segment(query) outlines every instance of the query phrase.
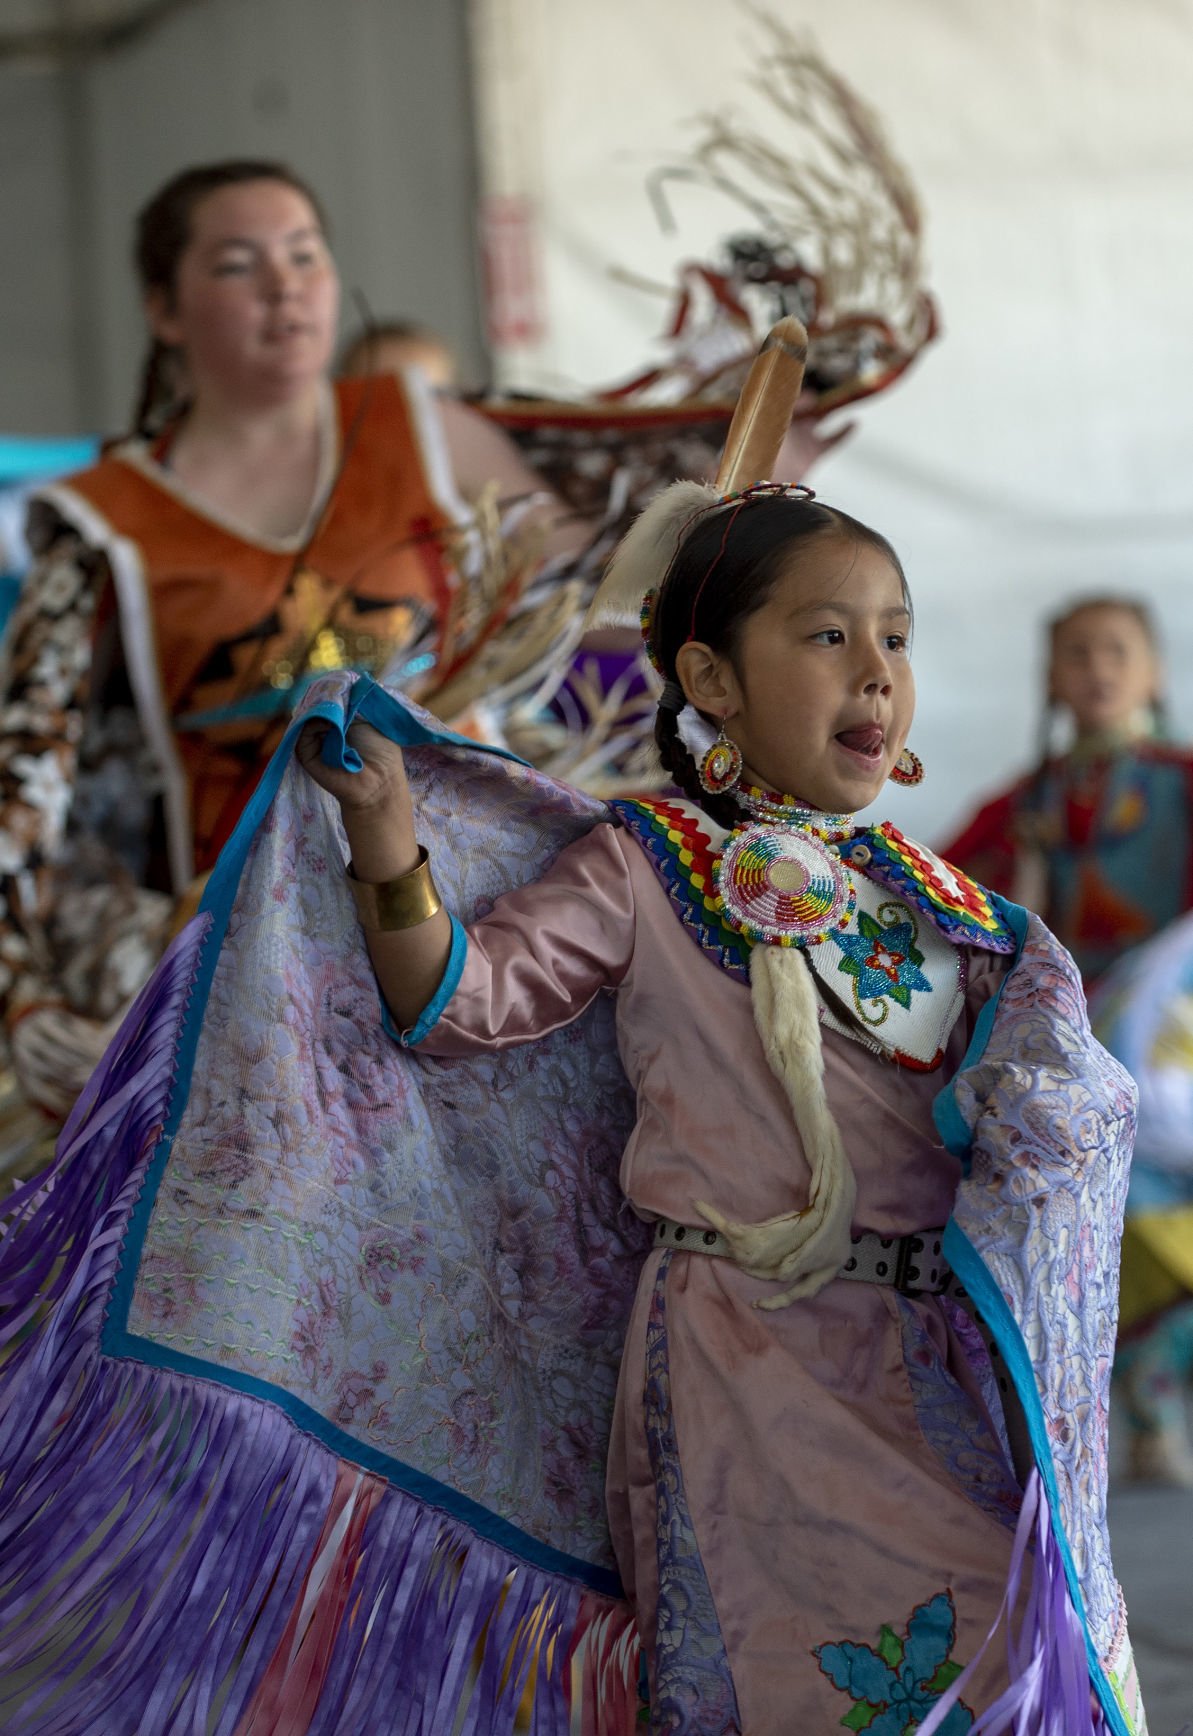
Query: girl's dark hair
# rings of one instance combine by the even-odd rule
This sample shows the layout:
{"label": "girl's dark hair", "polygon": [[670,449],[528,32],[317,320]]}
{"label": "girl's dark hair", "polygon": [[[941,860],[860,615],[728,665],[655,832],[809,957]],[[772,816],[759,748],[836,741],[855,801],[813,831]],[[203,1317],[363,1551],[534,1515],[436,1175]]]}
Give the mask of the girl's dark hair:
{"label": "girl's dark hair", "polygon": [[[327,227],[317,198],[304,180],[284,164],[268,160],[233,159],[186,169],[167,182],[139,212],[135,226],[134,264],[142,292],[162,291],[169,300],[174,296],[179,261],[190,240],[194,210],[203,199],[225,187],[266,180],[289,186],[309,201],[323,229]],[[186,407],[181,397],[174,349],[152,338],[143,367],[134,420],[134,432],[150,438]]]}
{"label": "girl's dark hair", "polygon": [[[746,621],[767,602],[794,553],[819,538],[834,536],[879,550],[898,574],[910,611],[910,600],[902,565],[886,538],[839,509],[807,497],[777,496],[746,500],[738,511],[731,507],[705,514],[687,534],[660,587],[651,636],[652,646],[665,680],[676,684],[676,657],[681,646],[694,638],[733,659]],[[740,823],[741,811],[731,794],[709,795],[700,784],[695,761],[680,736],[678,710],[660,705],[655,722],[655,738],[662,763],[682,792],[720,824],[730,828]]]}
{"label": "girl's dark hair", "polygon": [[[1107,609],[1122,612],[1134,620],[1142,631],[1150,648],[1159,656],[1161,649],[1159,630],[1152,610],[1143,599],[1129,594],[1115,593],[1096,593],[1075,599],[1046,623],[1049,661],[1054,657],[1059,633],[1080,615],[1092,610]],[[1044,775],[1051,755],[1054,729],[1058,713],[1057,702],[1048,690],[1040,725],[1039,752],[1033,787]],[[1168,707],[1165,695],[1157,694],[1152,706],[1155,731],[1162,736],[1168,734]]]}

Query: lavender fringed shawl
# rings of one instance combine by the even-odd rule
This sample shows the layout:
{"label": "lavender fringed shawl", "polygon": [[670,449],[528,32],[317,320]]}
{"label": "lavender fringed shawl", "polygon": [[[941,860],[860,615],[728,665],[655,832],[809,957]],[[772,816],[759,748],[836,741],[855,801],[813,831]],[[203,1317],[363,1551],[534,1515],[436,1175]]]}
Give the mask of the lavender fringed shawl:
{"label": "lavender fringed shawl", "polygon": [[[12,1736],[90,1731],[495,1732],[510,1730],[532,1670],[534,1732],[630,1730],[637,1707],[637,1641],[620,1595],[604,1518],[604,1459],[621,1346],[646,1232],[620,1200],[617,1167],[633,1113],[606,1001],[545,1043],[465,1064],[411,1058],[383,1032],[378,995],[346,883],[336,806],[296,766],[288,739],[213,876],[202,911],[159,967],[72,1118],[52,1172],[26,1189],[0,1255],[0,1294],[9,1310],[0,1443],[0,1702],[0,1724]],[[465,920],[544,866],[605,811],[596,802],[465,744],[446,751],[427,727],[372,683],[322,683],[308,705],[342,725],[357,711],[411,743],[411,778],[446,903]]]}
{"label": "lavender fringed shawl", "polygon": [[[498,1733],[524,1726],[540,1736],[632,1730],[636,1713],[637,1640],[613,1576],[603,1515],[603,1455],[622,1336],[644,1240],[616,1185],[631,1109],[605,1000],[546,1042],[463,1063],[411,1058],[383,1035],[376,991],[343,878],[344,846],[332,806],[291,763],[288,738],[213,877],[203,912],[176,942],[131,1013],[65,1131],[54,1168],[18,1195],[0,1253],[4,1356],[0,1418],[0,1725],[14,1736],[68,1736],[97,1729],[286,1736],[343,1731]],[[1105,1401],[1114,1310],[1113,1270],[1130,1123],[1130,1084],[1090,1038],[1074,977],[1049,936],[1035,928],[941,1108],[942,1132],[973,1160],[948,1234],[951,1257],[995,1329],[1033,1426],[1058,1561],[1047,1583],[1069,1585],[1088,1613],[1092,1656],[1114,1659],[1125,1645],[1105,1540]],[[445,899],[465,919],[537,872],[605,811],[583,796],[431,730],[371,683],[331,679],[308,702],[342,727],[357,712],[404,740]],[[1131,1729],[1095,1663],[1108,1726],[1123,1736]]]}

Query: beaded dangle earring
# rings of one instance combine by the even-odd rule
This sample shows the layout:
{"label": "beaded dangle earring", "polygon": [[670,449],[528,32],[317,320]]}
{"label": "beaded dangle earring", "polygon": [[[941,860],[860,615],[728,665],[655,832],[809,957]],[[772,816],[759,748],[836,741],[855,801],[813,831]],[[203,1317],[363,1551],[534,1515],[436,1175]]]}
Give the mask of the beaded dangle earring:
{"label": "beaded dangle earring", "polygon": [[919,757],[908,749],[904,747],[889,775],[890,781],[901,786],[916,786],[923,782],[925,774],[923,765]]}
{"label": "beaded dangle earring", "polygon": [[722,718],[717,738],[702,758],[698,768],[698,776],[701,787],[707,793],[713,795],[727,793],[737,784],[743,767],[743,760],[740,748],[726,735],[725,722]]}

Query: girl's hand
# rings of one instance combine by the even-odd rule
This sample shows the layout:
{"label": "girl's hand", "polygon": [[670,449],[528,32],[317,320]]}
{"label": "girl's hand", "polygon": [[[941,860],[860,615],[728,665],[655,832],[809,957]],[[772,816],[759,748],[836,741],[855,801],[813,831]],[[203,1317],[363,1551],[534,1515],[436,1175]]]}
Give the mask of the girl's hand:
{"label": "girl's hand", "polygon": [[320,756],[329,725],[326,720],[312,718],[299,735],[296,752],[306,773],[339,802],[355,876],[362,881],[380,883],[410,871],[419,860],[411,797],[401,748],[371,726],[360,722],[350,725],[346,739],[364,763],[356,773],[327,766]]}
{"label": "girl's hand", "polygon": [[338,801],[345,816],[374,809],[402,807],[408,804],[408,789],[402,753],[399,746],[368,724],[356,722],[348,729],[347,740],[363,761],[361,770],[354,772],[328,766],[321,757],[322,747],[330,726],[326,720],[314,719],[305,726],[297,741],[297,757],[307,774]]}
{"label": "girl's hand", "polygon": [[[401,749],[373,727],[359,722],[351,724],[346,740],[364,762],[357,773],[331,768],[322,761],[321,752],[329,725],[325,720],[312,719],[299,734],[296,752],[305,772],[339,802],[350,855],[350,870],[356,881],[377,886],[410,873],[420,861],[411,797]],[[399,1028],[413,1027],[440,984],[451,952],[452,926],[447,910],[442,907],[428,918],[406,929],[365,929],[365,938],[378,982]]]}

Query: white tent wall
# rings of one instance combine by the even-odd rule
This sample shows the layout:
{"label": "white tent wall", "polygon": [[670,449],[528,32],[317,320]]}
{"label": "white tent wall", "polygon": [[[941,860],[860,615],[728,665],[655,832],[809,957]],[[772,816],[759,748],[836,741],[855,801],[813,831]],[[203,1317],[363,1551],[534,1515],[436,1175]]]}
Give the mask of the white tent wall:
{"label": "white tent wall", "polygon": [[[904,558],[918,609],[916,664],[921,696],[913,743],[928,767],[921,790],[891,793],[890,812],[910,831],[939,840],[979,793],[1028,761],[1040,716],[1040,625],[1073,593],[1125,589],[1154,599],[1163,623],[1177,726],[1193,732],[1193,503],[1188,475],[1193,444],[1193,5],[1190,0],[1005,0],[995,8],[979,0],[772,0],[783,24],[810,32],[829,60],[877,110],[919,188],[927,216],[929,280],[942,308],[944,335],[888,397],[861,408],[857,433],[813,477],[820,493],[888,533]],[[609,279],[614,266],[667,282],[678,259],[704,256],[716,234],[748,227],[722,200],[676,185],[677,238],[661,235],[645,190],[645,176],[691,141],[690,118],[728,103],[757,122],[766,111],[749,78],[765,35],[736,0],[475,0],[485,188],[529,197],[537,211],[545,335],[540,343],[498,352],[504,382],[557,390],[626,378],[655,356],[666,304]]]}
{"label": "white tent wall", "polygon": [[[345,330],[359,323],[347,291],[357,285],[375,314],[421,318],[440,330],[459,352],[465,376],[484,379],[474,241],[475,161],[465,0],[195,0],[134,39],[90,56],[73,72],[5,70],[0,130],[6,172],[0,181],[9,264],[4,295],[19,301],[19,315],[0,332],[0,370],[9,379],[3,402],[4,427],[25,432],[121,427],[130,415],[144,336],[130,263],[132,224],[137,208],[171,173],[191,163],[234,155],[281,157],[311,181],[328,214],[345,287]],[[75,79],[73,120],[84,135],[82,186],[72,191],[90,217],[80,319],[88,337],[82,368],[70,356],[71,315],[63,305],[70,272],[64,217],[55,218],[65,199],[62,80]],[[27,89],[36,90],[42,107],[30,118]],[[28,167],[15,184],[10,181],[14,162]]]}
{"label": "white tent wall", "polygon": [[26,67],[13,64],[0,69],[0,234],[3,238],[4,267],[0,274],[0,433],[45,433],[75,430],[82,411],[78,389],[76,348],[72,339],[71,232],[66,171],[67,129],[59,76],[43,66]]}

